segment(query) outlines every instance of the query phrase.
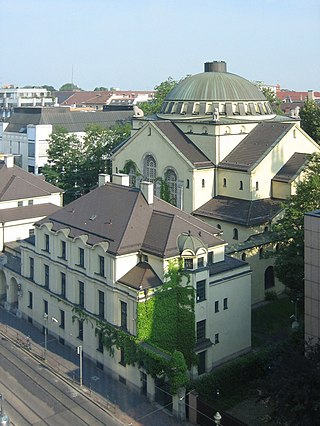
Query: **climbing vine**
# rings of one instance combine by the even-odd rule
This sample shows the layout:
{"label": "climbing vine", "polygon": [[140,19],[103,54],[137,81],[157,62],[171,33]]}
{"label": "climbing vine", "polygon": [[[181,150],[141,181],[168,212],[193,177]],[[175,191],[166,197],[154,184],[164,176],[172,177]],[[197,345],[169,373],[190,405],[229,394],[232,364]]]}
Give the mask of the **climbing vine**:
{"label": "climbing vine", "polygon": [[[114,348],[123,349],[126,363],[132,365],[136,364],[153,377],[166,375],[170,381],[172,393],[176,393],[179,388],[186,385],[188,381],[187,372],[191,365],[196,363],[196,357],[193,351],[195,344],[195,321],[194,304],[195,296],[193,287],[189,285],[190,277],[181,271],[181,264],[171,263],[165,276],[165,284],[158,289],[153,296],[143,302],[138,302],[137,313],[137,337],[120,328],[100,320],[76,307],[73,308],[73,322],[76,318],[82,321],[90,322],[95,329],[95,333],[100,335],[101,342],[110,355],[114,357]],[[186,284],[181,283],[186,276]]]}

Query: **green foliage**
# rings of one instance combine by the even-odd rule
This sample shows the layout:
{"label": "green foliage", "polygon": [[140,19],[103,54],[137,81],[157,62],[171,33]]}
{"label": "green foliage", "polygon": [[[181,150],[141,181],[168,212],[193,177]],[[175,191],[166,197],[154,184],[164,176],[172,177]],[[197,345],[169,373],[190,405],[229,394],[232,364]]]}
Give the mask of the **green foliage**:
{"label": "green foliage", "polygon": [[155,114],[160,111],[163,102],[168,93],[179,83],[171,78],[173,77],[167,77],[169,78],[165,81],[154,87],[155,91],[154,99],[150,102],[144,102],[139,104],[139,106],[143,111],[145,115],[150,115]]}
{"label": "green foliage", "polygon": [[170,360],[169,364],[168,375],[171,386],[171,393],[176,394],[180,387],[185,387],[188,383],[188,378],[187,374],[188,368],[184,357],[182,353],[178,351],[174,351]]}
{"label": "green foliage", "polygon": [[48,153],[48,163],[43,167],[42,171],[47,181],[59,187],[65,191],[64,200],[66,204],[85,194],[97,185],[97,182],[99,173],[111,173],[111,150],[130,134],[130,124],[117,125],[109,129],[104,129],[96,125],[91,125],[86,129],[85,136],[81,139],[73,134],[69,134],[63,129],[55,129],[55,132],[50,135]]}
{"label": "green foliage", "polygon": [[279,243],[279,249],[276,253],[275,266],[275,270],[276,274],[280,280],[290,291],[292,296],[301,298],[303,294],[304,264],[304,214],[320,208],[320,154],[314,154],[310,156],[310,161],[305,171],[304,180],[298,183],[296,189],[296,194],[291,196],[284,205],[284,214],[282,219],[275,225],[273,237],[275,242]]}
{"label": "green foliage", "polygon": [[282,103],[281,99],[277,98],[276,94],[275,93],[271,88],[267,87],[263,87],[261,90],[264,95],[270,104],[271,104],[272,108],[277,115],[283,115],[283,113],[280,107],[281,103]]}
{"label": "green foliage", "polygon": [[53,92],[57,90],[52,86],[50,85],[43,85],[40,87],[49,91],[49,92]]}
{"label": "green foliage", "polygon": [[320,144],[320,107],[319,103],[318,103],[313,100],[307,100],[304,104],[300,112],[301,124],[302,129],[312,137],[314,141]]}
{"label": "green foliage", "polygon": [[106,87],[100,86],[102,87],[95,87],[94,91],[106,91],[110,90]]}
{"label": "green foliage", "polygon": [[67,83],[63,84],[60,88],[59,91],[74,91],[79,90],[77,91],[82,91],[82,89],[76,85],[72,83]]}
{"label": "green foliage", "polygon": [[195,356],[193,351],[195,344],[195,320],[194,305],[195,295],[193,287],[188,285],[189,276],[186,285],[182,285],[182,280],[184,276],[179,265],[169,265],[168,271],[165,277],[165,284],[156,292],[154,296],[148,299],[144,302],[138,304],[137,320],[138,338],[163,350],[166,350],[172,353],[176,350],[181,352],[184,356],[188,367],[195,363]]}

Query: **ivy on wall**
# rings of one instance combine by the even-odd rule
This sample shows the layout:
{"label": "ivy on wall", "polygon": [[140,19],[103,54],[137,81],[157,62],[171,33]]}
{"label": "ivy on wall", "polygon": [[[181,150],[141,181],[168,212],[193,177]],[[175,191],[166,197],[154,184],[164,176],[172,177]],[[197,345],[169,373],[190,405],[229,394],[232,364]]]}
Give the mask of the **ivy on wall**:
{"label": "ivy on wall", "polygon": [[99,333],[104,348],[109,352],[110,356],[114,356],[114,349],[124,349],[126,364],[137,365],[144,368],[147,373],[154,377],[166,375],[169,379],[172,393],[176,393],[180,387],[187,385],[188,379],[187,370],[198,361],[193,351],[195,344],[195,291],[189,284],[189,275],[185,286],[182,282],[185,275],[181,270],[181,264],[175,264],[171,263],[165,276],[165,284],[158,289],[151,298],[147,299],[143,302],[139,302],[137,308],[137,337],[120,328],[100,320],[76,307],[73,308],[73,319],[89,322],[95,329],[96,336]]}

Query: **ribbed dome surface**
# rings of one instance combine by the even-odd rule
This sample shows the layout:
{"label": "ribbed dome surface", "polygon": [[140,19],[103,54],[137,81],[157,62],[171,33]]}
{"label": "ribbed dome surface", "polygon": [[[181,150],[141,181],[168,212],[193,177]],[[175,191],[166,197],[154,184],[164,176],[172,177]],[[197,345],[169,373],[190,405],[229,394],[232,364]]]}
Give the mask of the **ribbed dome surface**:
{"label": "ribbed dome surface", "polygon": [[266,99],[261,91],[253,84],[247,80],[237,75],[226,72],[204,72],[186,78],[175,87],[167,96],[165,100],[168,101],[265,101]]}

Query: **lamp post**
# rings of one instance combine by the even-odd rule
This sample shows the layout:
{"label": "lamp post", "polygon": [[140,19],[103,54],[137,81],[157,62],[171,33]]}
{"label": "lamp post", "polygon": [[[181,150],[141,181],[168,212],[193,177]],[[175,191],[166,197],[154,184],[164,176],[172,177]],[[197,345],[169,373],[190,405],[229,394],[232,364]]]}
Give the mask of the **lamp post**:
{"label": "lamp post", "polygon": [[83,374],[82,355],[82,347],[81,345],[77,347],[77,353],[79,356],[79,382],[80,386],[82,386],[83,378]]}
{"label": "lamp post", "polygon": [[[47,353],[47,346],[48,328],[48,314],[46,313],[45,312],[43,316],[44,322],[44,342],[44,357],[43,355],[44,361],[46,361]],[[55,317],[51,317],[51,321],[54,323],[58,323],[58,321]]]}

